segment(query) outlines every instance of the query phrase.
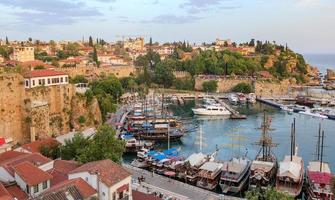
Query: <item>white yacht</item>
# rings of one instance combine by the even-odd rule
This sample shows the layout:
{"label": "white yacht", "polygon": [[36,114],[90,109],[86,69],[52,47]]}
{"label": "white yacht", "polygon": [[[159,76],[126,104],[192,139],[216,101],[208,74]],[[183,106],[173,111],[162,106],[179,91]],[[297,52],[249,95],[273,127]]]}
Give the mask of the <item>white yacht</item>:
{"label": "white yacht", "polygon": [[249,93],[247,97],[248,104],[249,103],[256,103],[256,94],[254,93]]}
{"label": "white yacht", "polygon": [[329,118],[325,115],[318,113],[317,110],[310,109],[306,109],[308,110],[298,112],[301,114],[308,115],[314,117],[323,118],[321,119],[325,119]]}
{"label": "white yacht", "polygon": [[205,107],[197,108],[193,108],[192,110],[195,115],[199,115],[214,116],[221,116],[228,115],[232,114],[224,107],[220,106],[208,105],[203,106]]}
{"label": "white yacht", "polygon": [[228,99],[230,103],[234,105],[238,104],[239,100],[236,94],[232,93],[233,94],[229,94]]}

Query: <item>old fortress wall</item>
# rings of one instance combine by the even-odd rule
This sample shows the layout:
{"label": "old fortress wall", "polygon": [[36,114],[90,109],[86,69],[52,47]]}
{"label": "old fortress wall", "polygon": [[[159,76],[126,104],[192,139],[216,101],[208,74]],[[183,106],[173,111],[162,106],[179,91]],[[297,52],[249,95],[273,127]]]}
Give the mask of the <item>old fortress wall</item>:
{"label": "old fortress wall", "polygon": [[[95,98],[92,103],[87,103],[85,96],[80,96],[75,93],[75,86],[69,84],[63,85],[44,87],[45,86],[29,89],[24,89],[23,78],[20,74],[16,73],[10,74],[0,74],[0,137],[11,137],[16,142],[23,142],[36,139],[38,137],[44,137],[63,134],[69,132],[73,128],[79,129],[85,127],[90,127],[102,123],[100,109]],[[86,121],[85,124],[79,124],[78,119],[81,116],[85,117]]]}

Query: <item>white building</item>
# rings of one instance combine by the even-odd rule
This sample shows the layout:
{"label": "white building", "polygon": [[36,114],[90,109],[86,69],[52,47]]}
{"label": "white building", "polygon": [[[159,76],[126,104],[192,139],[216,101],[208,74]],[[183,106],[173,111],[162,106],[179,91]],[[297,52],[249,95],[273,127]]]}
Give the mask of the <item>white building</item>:
{"label": "white building", "polygon": [[68,174],[69,179],[81,178],[84,180],[98,192],[98,199],[103,200],[121,200],[125,199],[132,200],[131,179],[131,174],[121,166],[117,164],[110,160],[102,160],[99,161],[87,163],[76,169],[72,171]]}
{"label": "white building", "polygon": [[42,69],[40,70],[36,70],[30,71],[24,75],[25,83],[25,88],[32,88],[40,86],[46,86],[61,85],[68,84],[69,82],[69,80],[68,75],[62,72],[52,70]]}
{"label": "white building", "polygon": [[50,182],[53,177],[48,173],[40,169],[29,162],[24,162],[20,164],[19,164],[14,167],[15,175],[15,180],[18,186],[30,196],[35,197],[42,193],[44,191],[50,188]]}

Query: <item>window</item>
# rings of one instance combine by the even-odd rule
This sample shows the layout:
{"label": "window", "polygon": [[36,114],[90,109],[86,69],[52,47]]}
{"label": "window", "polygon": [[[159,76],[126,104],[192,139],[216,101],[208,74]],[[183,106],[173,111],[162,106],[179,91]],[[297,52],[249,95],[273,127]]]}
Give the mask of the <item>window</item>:
{"label": "window", "polygon": [[49,85],[50,83],[50,79],[49,77],[47,81],[48,83]]}
{"label": "window", "polygon": [[30,194],[30,189],[28,185],[26,185],[26,193],[29,194]]}
{"label": "window", "polygon": [[34,193],[37,193],[39,190],[38,185],[34,185],[33,188],[34,186]]}
{"label": "window", "polygon": [[43,189],[46,189],[47,187],[47,181],[43,182]]}
{"label": "window", "polygon": [[33,80],[33,86],[35,86],[35,80]]}
{"label": "window", "polygon": [[30,86],[29,85],[29,81],[27,79],[25,82],[26,87]]}
{"label": "window", "polygon": [[116,194],[117,193],[113,192],[113,200],[116,200]]}
{"label": "window", "polygon": [[60,80],[61,83],[63,83],[63,77],[61,77]]}
{"label": "window", "polygon": [[68,77],[65,77],[65,82],[68,82]]}
{"label": "window", "polygon": [[38,81],[39,85],[42,85],[42,79],[39,79]]}
{"label": "window", "polygon": [[102,192],[102,195],[105,196],[105,192]]}

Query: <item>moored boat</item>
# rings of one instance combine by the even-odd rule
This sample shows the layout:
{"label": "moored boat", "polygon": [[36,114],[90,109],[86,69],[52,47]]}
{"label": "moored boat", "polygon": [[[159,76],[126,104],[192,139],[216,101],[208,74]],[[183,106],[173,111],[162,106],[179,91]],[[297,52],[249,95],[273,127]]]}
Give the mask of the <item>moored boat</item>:
{"label": "moored boat", "polygon": [[245,94],[241,93],[237,93],[238,100],[240,104],[245,104],[247,102],[247,98]]}
{"label": "moored boat", "polygon": [[213,190],[217,187],[220,177],[221,172],[223,165],[224,164],[212,161],[211,161],[204,163],[200,168],[200,170],[197,175],[197,181],[196,185],[199,187],[209,190]]}
{"label": "moored boat", "polygon": [[329,165],[327,163],[323,162],[323,158],[324,140],[325,135],[324,131],[321,131],[321,123],[319,129],[318,139],[316,151],[316,157],[315,161],[309,162],[306,173],[306,195],[308,200],[320,200],[318,199],[327,200],[334,200],[334,193],[332,192],[333,180],[334,176],[331,172]]}
{"label": "moored boat", "polygon": [[311,99],[311,98],[307,96],[300,95],[296,97],[296,104],[311,107],[309,108],[313,108],[313,107],[315,103],[315,101]]}
{"label": "moored boat", "polygon": [[237,95],[233,93],[232,93],[228,95],[228,99],[231,104],[236,105],[237,105],[239,101]]}
{"label": "moored boat", "polygon": [[223,116],[232,114],[224,107],[220,106],[212,106],[208,105],[200,108],[193,108],[192,110],[195,115],[213,116]]}
{"label": "moored boat", "polygon": [[251,166],[250,183],[249,187],[253,189],[258,188],[265,189],[269,187],[273,187],[275,183],[278,166],[277,159],[273,153],[271,149],[277,145],[272,142],[272,138],[269,133],[270,129],[271,130],[270,126],[271,120],[267,117],[265,113],[264,114],[263,122],[261,128],[262,134],[260,140],[255,144],[261,147],[256,157],[252,162]]}
{"label": "moored boat", "polygon": [[220,186],[224,194],[237,194],[241,192],[248,186],[249,182],[250,170],[251,162],[249,159],[245,158],[234,158],[228,162],[224,162],[222,169],[222,171],[220,181]]}
{"label": "moored boat", "polygon": [[291,157],[289,156],[285,156],[284,160],[279,164],[279,168],[277,176],[276,187],[277,191],[279,191],[287,194],[294,197],[299,197],[302,192],[304,173],[304,166],[302,158],[298,156],[295,155]]}
{"label": "moored boat", "polygon": [[254,93],[249,93],[247,97],[248,104],[249,103],[253,103],[251,104],[256,103],[256,94]]}
{"label": "moored boat", "polygon": [[316,110],[308,109],[304,111],[300,111],[299,113],[301,114],[308,115],[314,117],[322,118],[323,119],[327,119],[328,117],[328,116],[318,113]]}

